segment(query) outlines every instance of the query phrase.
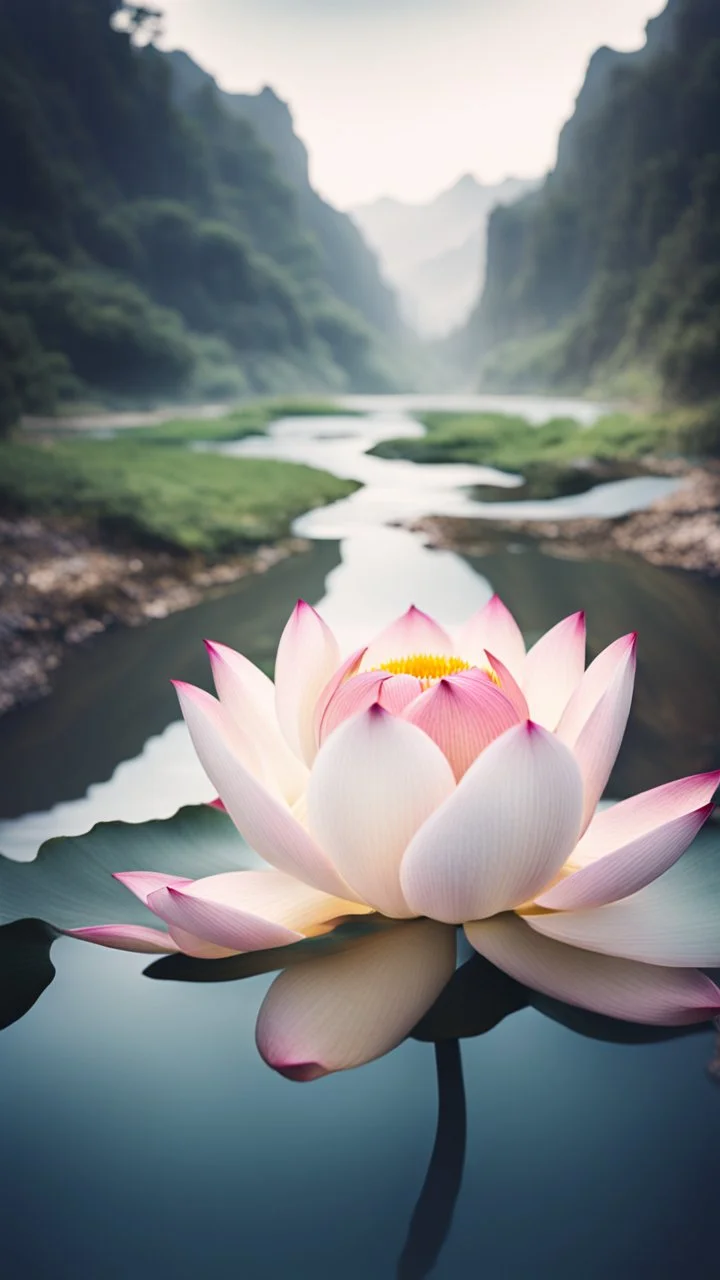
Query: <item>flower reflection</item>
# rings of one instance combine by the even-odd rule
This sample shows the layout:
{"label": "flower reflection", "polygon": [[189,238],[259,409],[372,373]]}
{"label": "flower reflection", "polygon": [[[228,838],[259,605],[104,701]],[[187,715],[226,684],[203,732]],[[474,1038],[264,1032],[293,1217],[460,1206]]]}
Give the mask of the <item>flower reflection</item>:
{"label": "flower reflection", "polygon": [[[271,985],[258,1016],[256,1038],[261,1055],[268,1064],[290,1079],[305,1081],[371,1061],[395,1048],[425,1015],[447,985],[455,967],[455,931],[430,920],[399,924],[358,940],[342,952],[308,960],[283,972]],[[508,914],[479,925],[473,944],[492,964],[474,986],[475,1008],[466,1008],[474,1034],[486,1029],[487,1012],[497,1022],[498,986],[488,975],[501,969],[523,987],[595,1013],[630,1022],[671,1027],[708,1021],[720,1011],[720,991],[711,979],[698,970],[654,966],[595,954],[560,944],[528,930],[515,916]],[[499,1015],[512,1011],[517,988],[506,985],[500,998],[511,1002]]]}
{"label": "flower reflection", "polygon": [[[266,1064],[291,1081],[306,1082],[362,1066],[389,1053],[409,1036],[434,1046],[438,1091],[437,1125],[431,1157],[398,1261],[397,1280],[420,1280],[430,1274],[448,1237],[462,1181],[467,1140],[461,1040],[490,1033],[502,1020],[530,1007],[577,1034],[621,1044],[660,1040],[707,1029],[720,1008],[720,991],[711,979],[697,969],[662,967],[592,953],[564,945],[530,930],[512,912],[483,923],[472,957],[456,968],[457,929],[429,920],[389,922],[374,917],[358,919],[332,933],[283,948],[227,957],[210,962],[176,954],[153,962],[145,973],[152,979],[197,982],[231,981],[276,972],[260,1005],[256,1025],[256,1044]],[[22,1017],[52,980],[54,969],[48,954],[58,932],[36,920],[24,920],[0,929],[0,1026]],[[720,1059],[717,1053],[708,1070],[717,1075]]]}

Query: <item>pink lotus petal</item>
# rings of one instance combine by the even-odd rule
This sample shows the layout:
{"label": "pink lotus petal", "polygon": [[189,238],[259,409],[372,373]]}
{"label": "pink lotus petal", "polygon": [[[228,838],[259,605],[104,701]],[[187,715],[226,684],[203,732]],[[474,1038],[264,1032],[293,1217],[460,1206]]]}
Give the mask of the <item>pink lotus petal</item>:
{"label": "pink lotus petal", "polygon": [[684,1025],[708,1020],[720,1013],[720,991],[710,979],[696,970],[659,967],[576,949],[540,936],[516,916],[504,915],[493,919],[467,924],[464,932],[477,951],[521,983],[552,997],[604,1015],[635,1022],[664,1025]]}
{"label": "pink lotus petal", "polygon": [[566,618],[541,637],[528,653],[524,667],[523,684],[532,719],[549,729],[555,729],[572,695],[578,687],[584,673],[586,632],[584,611]]}
{"label": "pink lotus petal", "polygon": [[438,805],[454,790],[455,782],[448,761],[426,734],[376,705],[345,722],[323,744],[311,774],[307,796],[310,827],[339,870],[361,898],[389,916],[401,917],[413,914],[399,889],[399,864],[409,840]]}
{"label": "pink lotus petal", "polygon": [[400,873],[401,886],[410,908],[417,914],[452,923],[483,918],[519,905],[534,896],[553,880],[575,845],[582,807],[582,781],[572,753],[551,734],[529,722],[512,728],[490,745],[474,763],[449,799],[428,819],[411,842],[403,860]]}
{"label": "pink lotus petal", "polygon": [[508,729],[519,722],[517,712],[510,701],[484,672],[474,671],[443,678],[424,692],[406,707],[403,713],[403,719],[423,730],[441,749],[451,765],[458,781],[485,748]]}
{"label": "pink lotus petal", "polygon": [[307,764],[311,764],[316,753],[314,713],[317,701],[341,662],[341,656],[335,636],[317,612],[305,602],[299,601],[282,634],[277,653],[275,672],[276,707],[278,721],[288,743],[297,756]]}
{"label": "pink lotus petal", "polygon": [[448,633],[431,617],[412,605],[407,612],[384,629],[369,645],[363,661],[363,670],[369,670],[391,661],[418,654],[453,655],[453,643]]}
{"label": "pink lotus petal", "polygon": [[226,813],[227,811],[223,802],[219,796],[214,799],[208,802],[207,801],[208,806],[213,808],[221,812]]}
{"label": "pink lotus petal", "polygon": [[381,684],[378,694],[378,703],[386,710],[394,715],[400,715],[409,704],[416,699],[422,690],[422,682],[416,677],[405,674],[392,675]]}
{"label": "pink lotus petal", "polygon": [[293,803],[305,788],[308,770],[290,749],[279,726],[275,712],[275,689],[269,678],[244,656],[227,646],[215,642],[205,641],[221,706],[239,728],[252,742],[256,751],[262,758],[266,775],[270,776],[288,803]]}
{"label": "pink lotus petal", "polygon": [[538,898],[538,904],[547,908],[571,910],[602,905],[628,896],[646,886],[667,870],[685,851],[713,809],[710,799],[717,788],[720,772],[696,775],[666,784],[629,799],[597,814],[570,859],[572,873]]}
{"label": "pink lotus petal", "polygon": [[661,826],[655,831],[639,837],[623,847],[572,873],[536,899],[538,905],[555,910],[574,910],[605,905],[626,897],[645,887],[669,869],[687,849],[713,810],[713,805],[707,805],[689,814],[682,815]]}
{"label": "pink lotus petal", "polygon": [[569,702],[557,728],[557,736],[573,750],[583,775],[585,798],[582,829],[587,827],[604,790],[620,749],[631,705],[636,665],[636,634],[631,634],[616,641],[603,651],[588,668]]}
{"label": "pink lotus petal", "polygon": [[523,916],[527,924],[541,934],[572,946],[662,966],[720,968],[720,860],[702,838],[664,874],[631,896],[600,907],[569,911],[544,911]]}
{"label": "pink lotus petal", "polygon": [[525,657],[525,646],[522,634],[513,616],[497,595],[494,595],[487,604],[470,618],[458,632],[456,653],[474,665],[482,665],[482,655],[484,651],[491,652],[506,666],[516,680],[521,678]]}
{"label": "pink lotus petal", "polygon": [[201,764],[221,796],[234,823],[247,842],[272,865],[312,886],[342,897],[353,897],[329,859],[283,803],[268,791],[244,766],[231,749],[224,731],[223,721],[217,716],[217,704],[211,696],[191,686],[181,685],[177,687],[181,708]]}
{"label": "pink lotus petal", "polygon": [[515,708],[521,721],[530,719],[528,704],[524,694],[517,682],[508,669],[494,654],[486,649],[485,654],[486,662],[481,662],[481,667],[489,666],[495,674],[500,682],[499,687]]}
{"label": "pink lotus petal", "polygon": [[172,926],[221,947],[237,952],[247,952],[285,946],[302,940],[305,935],[280,924],[243,912],[190,897],[181,891],[162,889],[153,894],[152,909]]}
{"label": "pink lotus petal", "polygon": [[175,952],[179,949],[168,933],[150,927],[128,924],[109,924],[62,931],[68,936],[110,948],[150,954]]}
{"label": "pink lotus petal", "polygon": [[171,886],[158,889],[150,897],[148,905],[173,927],[187,931],[195,937],[235,951],[245,952],[287,945],[324,930],[323,926],[345,915],[363,913],[368,910],[355,903],[327,895],[277,871],[238,871],[205,877],[179,889]]}
{"label": "pink lotus petal", "polygon": [[656,787],[622,801],[597,813],[572,855],[572,865],[581,867],[595,862],[600,858],[621,848],[642,836],[652,833],[671,821],[709,804],[720,784],[720,770],[688,776]]}
{"label": "pink lotus petal", "polygon": [[307,1081],[369,1062],[392,1050],[404,1039],[437,998],[455,970],[455,931],[429,921],[416,921],[359,939],[344,951],[297,964],[276,978],[264,999],[257,1021],[256,1038],[261,1057],[273,1068],[291,1080]]}
{"label": "pink lotus petal", "polygon": [[142,902],[148,906],[148,896],[159,888],[168,886],[181,887],[192,883],[192,879],[151,872],[139,871],[113,873],[113,877],[122,884]]}
{"label": "pink lotus petal", "polygon": [[390,678],[389,673],[380,671],[368,671],[356,675],[346,682],[341,684],[334,695],[329,701],[320,725],[319,738],[320,746],[345,721],[367,709],[378,701],[379,693],[384,682]]}
{"label": "pink lotus petal", "polygon": [[321,727],[324,715],[330,703],[341,686],[359,671],[367,648],[363,647],[357,650],[346,659],[337,669],[319,696],[315,706],[314,715],[314,731],[316,744],[319,746],[321,742]]}

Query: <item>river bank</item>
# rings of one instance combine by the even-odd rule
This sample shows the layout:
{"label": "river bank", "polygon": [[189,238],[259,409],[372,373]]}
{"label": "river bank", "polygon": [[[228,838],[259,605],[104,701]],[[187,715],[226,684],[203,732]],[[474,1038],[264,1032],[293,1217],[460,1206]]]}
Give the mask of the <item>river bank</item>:
{"label": "river bank", "polygon": [[120,626],[137,626],[198,604],[206,593],[223,590],[247,575],[260,573],[307,544],[291,536],[292,522],[304,512],[350,494],[357,486],[318,469],[267,459],[229,460],[187,447],[208,439],[235,440],[261,433],[285,407],[275,404],[243,408],[216,419],[173,418],[142,427],[127,421],[118,437],[101,440],[80,432],[72,439],[59,423],[55,430],[25,431],[0,444],[0,714],[50,692],[53,675],[68,650],[105,631]]}
{"label": "river bank", "polygon": [[119,625],[136,627],[190,607],[248,575],[261,573],[288,556],[307,549],[304,540],[287,537],[214,563],[199,555],[185,557],[166,550],[113,546],[67,518],[26,516],[11,520],[0,518],[0,714],[50,693],[53,677],[66,652]]}
{"label": "river bank", "polygon": [[[533,541],[547,554],[573,559],[607,559],[622,553],[635,555],[656,566],[676,568],[713,577],[720,576],[720,467],[716,464],[695,467],[675,462],[673,472],[684,476],[682,486],[674,492],[658,499],[642,510],[614,518],[587,518],[555,520],[489,519],[436,516],[426,517],[414,523],[412,528],[423,533],[429,545],[469,555],[482,554],[513,538]],[[656,472],[663,469],[662,462],[652,467],[648,459],[648,468]]]}

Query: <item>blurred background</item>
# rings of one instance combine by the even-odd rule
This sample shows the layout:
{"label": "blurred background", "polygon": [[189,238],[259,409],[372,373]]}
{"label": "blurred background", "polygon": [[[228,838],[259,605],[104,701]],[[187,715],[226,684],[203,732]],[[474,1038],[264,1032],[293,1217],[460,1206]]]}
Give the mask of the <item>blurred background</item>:
{"label": "blurred background", "polygon": [[0,0],[0,592],[0,711],[47,693],[68,651],[119,625],[155,621],[298,552],[313,510],[312,538],[342,538],[392,523],[415,529],[415,540],[470,555],[526,543],[542,554],[667,567],[709,579],[720,570],[718,451],[720,447],[720,4],[714,0],[337,0],[158,0],[157,6],[101,0]]}
{"label": "blurred background", "polygon": [[158,8],[96,0],[2,0],[0,133],[4,176],[0,198],[0,419],[6,429],[23,413],[50,413],[67,406],[229,399],[245,393],[310,390],[566,389],[693,401],[718,394],[720,321],[718,240],[720,11],[710,0],[627,0],[578,4],[571,0],[368,0],[166,0]]}

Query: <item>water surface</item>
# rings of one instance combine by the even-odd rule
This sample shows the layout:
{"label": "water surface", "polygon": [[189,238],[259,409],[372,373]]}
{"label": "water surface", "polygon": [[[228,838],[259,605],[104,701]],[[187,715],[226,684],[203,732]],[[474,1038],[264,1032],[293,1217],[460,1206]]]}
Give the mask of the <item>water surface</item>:
{"label": "water surface", "polygon": [[[9,1278],[190,1279],[214,1271],[256,1279],[397,1277],[482,1275],[489,1280],[601,1280],[712,1274],[717,1262],[715,1215],[720,1159],[720,1092],[706,1073],[715,1046],[710,1029],[656,1043],[610,1043],[592,1021],[570,1030],[534,1007],[520,1008],[487,1033],[461,1041],[467,1104],[467,1152],[454,1215],[451,1211],[462,1155],[457,1105],[444,1113],[445,1139],[414,1218],[435,1141],[437,1086],[434,1047],[412,1039],[376,1064],[302,1086],[265,1068],[254,1047],[254,1017],[272,974],[225,982],[160,981],[144,974],[149,960],[61,940],[52,947],[57,976],[33,1008],[0,1035],[6,1105],[0,1112],[4,1175],[0,1214],[0,1267]],[[472,506],[471,485],[516,481],[484,468],[422,467],[363,456],[369,441],[419,429],[408,416],[412,402],[362,402],[373,416],[278,423],[269,441],[246,441],[228,451],[300,458],[364,480],[364,491],[298,522],[312,550],[187,611],[136,631],[116,632],[69,656],[50,698],[0,721],[1,848],[13,857],[30,858],[47,835],[84,831],[98,819],[159,817],[211,795],[178,722],[170,675],[208,684],[201,637],[225,639],[268,668],[282,624],[299,594],[320,605],[348,647],[414,602],[452,625],[500,590],[531,640],[569,611],[587,608],[591,655],[623,631],[640,630],[640,675],[628,737],[610,786],[616,797],[718,763],[717,646],[720,594],[716,585],[629,559],[606,563],[549,558],[521,540],[489,541],[486,554],[469,560],[425,547],[419,537],[385,522]],[[557,402],[534,401],[535,421],[559,413]],[[579,496],[591,503],[607,501],[598,490]]]}

